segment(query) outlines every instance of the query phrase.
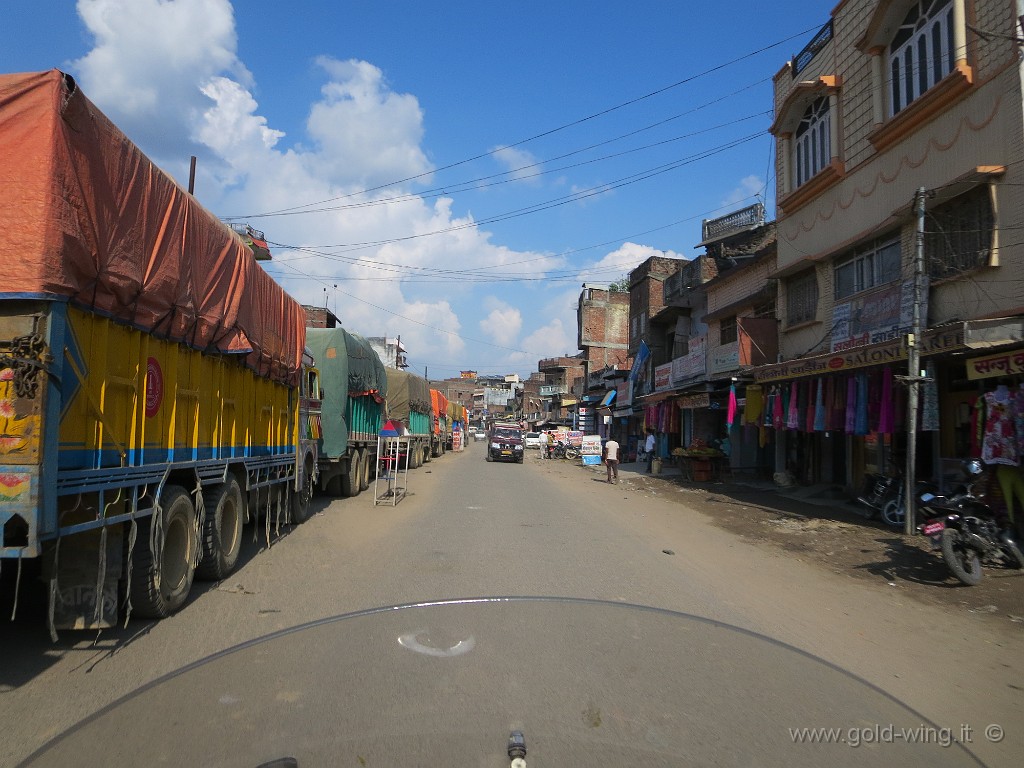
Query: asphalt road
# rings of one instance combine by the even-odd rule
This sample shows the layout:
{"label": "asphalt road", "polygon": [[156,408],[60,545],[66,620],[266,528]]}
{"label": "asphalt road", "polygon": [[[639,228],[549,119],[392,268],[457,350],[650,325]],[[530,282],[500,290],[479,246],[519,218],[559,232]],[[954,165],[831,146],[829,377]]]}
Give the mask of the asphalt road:
{"label": "asphalt road", "polygon": [[[274,755],[242,750],[268,741],[307,757],[301,764],[500,765],[509,727],[524,728],[532,765],[621,764],[978,764],[957,745],[942,747],[945,737],[960,738],[985,765],[1018,765],[1024,748],[1024,639],[1021,632],[932,607],[745,542],[709,523],[703,511],[685,508],[628,481],[609,487],[598,470],[538,459],[533,451],[525,465],[485,463],[481,442],[409,474],[409,495],[396,506],[373,506],[371,494],[344,500],[315,500],[321,513],[273,542],[247,540],[240,568],[222,584],[198,584],[190,603],[173,618],[90,635],[64,633],[55,646],[30,610],[0,630],[0,761],[15,765],[49,740],[139,687],[227,648],[309,622],[321,623],[230,654],[157,685],[79,728],[47,756],[51,764],[138,764],[146,747],[172,764],[191,764],[190,747],[211,763],[253,765]],[[334,623],[327,618],[392,605],[489,596],[568,597],[574,601],[510,601],[377,612]],[[795,744],[788,728],[837,727],[845,744]],[[591,601],[644,605],[701,618],[630,609]],[[931,740],[927,745],[907,745],[908,738]]]}

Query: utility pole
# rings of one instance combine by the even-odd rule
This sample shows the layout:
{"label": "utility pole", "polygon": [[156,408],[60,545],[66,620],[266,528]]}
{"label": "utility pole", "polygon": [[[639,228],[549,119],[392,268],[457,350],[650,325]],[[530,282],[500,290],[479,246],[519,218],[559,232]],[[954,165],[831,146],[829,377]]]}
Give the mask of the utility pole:
{"label": "utility pole", "polygon": [[912,322],[910,333],[907,338],[908,352],[908,374],[906,378],[908,388],[908,428],[904,495],[905,525],[904,534],[913,535],[916,530],[916,507],[915,488],[917,427],[919,404],[919,389],[922,378],[920,367],[920,352],[919,343],[922,331],[921,305],[922,301],[922,280],[924,272],[924,231],[926,190],[922,187],[916,192],[914,206],[917,221],[915,243],[913,287]]}

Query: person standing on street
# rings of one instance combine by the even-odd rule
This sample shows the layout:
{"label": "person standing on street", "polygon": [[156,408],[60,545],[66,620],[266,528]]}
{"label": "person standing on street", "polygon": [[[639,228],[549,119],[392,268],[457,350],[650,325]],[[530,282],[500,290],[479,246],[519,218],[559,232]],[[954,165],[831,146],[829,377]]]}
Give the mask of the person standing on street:
{"label": "person standing on street", "polygon": [[609,438],[603,447],[602,456],[607,468],[607,483],[617,483],[618,476],[617,469],[619,462],[618,458],[619,446],[618,442],[613,438]]}
{"label": "person standing on street", "polygon": [[548,444],[549,440],[547,431],[541,431],[539,435],[539,439],[540,459],[548,459]]}
{"label": "person standing on street", "polygon": [[647,464],[646,467],[646,473],[651,475],[656,441],[653,429],[647,429],[647,436],[644,449],[645,451]]}

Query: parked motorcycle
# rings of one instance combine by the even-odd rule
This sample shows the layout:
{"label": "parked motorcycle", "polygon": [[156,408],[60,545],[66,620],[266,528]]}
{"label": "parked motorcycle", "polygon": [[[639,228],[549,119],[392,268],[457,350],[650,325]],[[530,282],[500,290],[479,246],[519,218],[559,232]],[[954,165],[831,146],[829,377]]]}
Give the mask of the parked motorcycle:
{"label": "parked motorcycle", "polygon": [[928,492],[923,493],[918,500],[920,514],[925,521],[918,526],[918,531],[931,538],[934,548],[941,550],[943,559],[955,577],[964,584],[971,586],[978,584],[982,577],[982,564],[1000,564],[1017,569],[1024,568],[1024,557],[1017,543],[1015,533],[1005,520],[1000,520],[991,506],[973,490],[984,474],[984,467],[979,460],[969,460],[963,465],[969,479],[965,488],[948,496],[938,496]]}
{"label": "parked motorcycle", "polygon": [[561,441],[558,441],[554,447],[552,454],[555,459],[574,459],[579,456],[579,452],[576,448]]}
{"label": "parked motorcycle", "polygon": [[870,520],[883,511],[889,503],[896,499],[898,493],[903,493],[898,489],[902,484],[900,476],[889,476],[882,474],[872,474],[866,476],[864,493],[856,499],[863,506],[865,517]]}

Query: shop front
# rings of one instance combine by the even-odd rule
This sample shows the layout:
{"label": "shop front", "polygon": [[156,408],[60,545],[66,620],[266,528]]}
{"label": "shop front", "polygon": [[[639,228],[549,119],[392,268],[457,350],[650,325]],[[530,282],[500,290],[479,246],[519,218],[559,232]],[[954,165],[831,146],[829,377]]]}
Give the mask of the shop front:
{"label": "shop front", "polygon": [[[845,486],[850,492],[860,490],[865,474],[901,472],[904,468],[907,429],[906,346],[900,339],[756,368],[752,373],[765,398],[764,423],[776,434],[775,471],[777,481],[805,484],[828,483]],[[966,349],[964,323],[929,330],[922,335],[920,349],[926,374],[920,397],[916,476],[941,482],[948,462],[943,462],[944,444],[955,431],[957,419],[940,417],[941,404],[950,390],[949,368]]]}

